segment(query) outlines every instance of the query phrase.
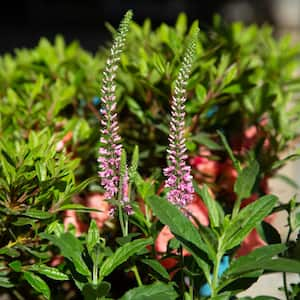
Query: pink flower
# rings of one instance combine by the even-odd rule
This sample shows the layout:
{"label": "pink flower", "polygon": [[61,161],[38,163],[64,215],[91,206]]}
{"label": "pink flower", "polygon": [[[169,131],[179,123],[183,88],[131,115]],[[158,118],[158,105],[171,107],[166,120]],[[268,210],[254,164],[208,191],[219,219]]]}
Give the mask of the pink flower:
{"label": "pink flower", "polygon": [[101,184],[105,190],[105,199],[114,199],[118,191],[121,154],[122,145],[120,143],[121,138],[119,134],[119,127],[117,117],[117,112],[116,85],[115,80],[120,59],[120,56],[124,48],[127,33],[129,28],[129,24],[132,17],[132,12],[128,11],[125,15],[121,23],[118,31],[114,39],[109,58],[107,59],[103,75],[101,93],[101,99],[103,104],[101,125],[102,125],[100,142],[99,155],[98,161],[100,170],[99,175],[101,179]]}
{"label": "pink flower", "polygon": [[165,187],[169,189],[167,195],[167,199],[172,203],[180,207],[184,207],[190,203],[193,199],[193,195],[194,191],[192,183],[191,168],[186,162],[187,157],[186,153],[187,149],[185,143],[185,113],[186,91],[186,87],[195,53],[195,49],[196,45],[195,40],[192,40],[184,56],[182,64],[179,70],[179,73],[175,82],[174,94],[172,98],[171,109],[171,116],[169,134],[169,145],[167,151],[167,156],[168,166],[164,170],[164,174],[167,178],[165,182]]}

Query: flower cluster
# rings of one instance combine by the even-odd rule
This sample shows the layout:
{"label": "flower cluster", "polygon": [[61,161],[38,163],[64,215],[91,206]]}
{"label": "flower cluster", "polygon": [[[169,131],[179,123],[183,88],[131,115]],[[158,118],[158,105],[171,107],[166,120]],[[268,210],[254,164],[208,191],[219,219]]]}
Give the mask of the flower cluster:
{"label": "flower cluster", "polygon": [[121,138],[118,132],[119,128],[117,117],[116,106],[117,104],[115,92],[116,88],[115,79],[121,54],[124,47],[130,21],[132,17],[132,12],[128,11],[125,15],[120,25],[118,32],[115,37],[114,42],[110,51],[110,55],[106,62],[106,65],[103,74],[102,91],[101,89],[103,107],[101,110],[102,115],[101,126],[102,124],[101,135],[98,161],[100,170],[99,175],[101,178],[101,184],[105,190],[105,199],[111,199],[115,197],[118,191],[119,179],[119,172],[122,146],[120,143]]}
{"label": "flower cluster", "polygon": [[172,98],[170,127],[169,140],[169,146],[167,150],[167,155],[168,167],[164,169],[164,174],[167,178],[165,185],[169,189],[167,197],[170,202],[180,207],[184,207],[192,201],[194,191],[192,183],[191,167],[185,163],[187,158],[186,151],[187,151],[185,143],[185,124],[184,120],[185,116],[186,86],[189,75],[191,71],[192,63],[195,53],[196,42],[194,38],[191,42],[185,53],[181,67],[177,78],[175,84],[174,94]]}

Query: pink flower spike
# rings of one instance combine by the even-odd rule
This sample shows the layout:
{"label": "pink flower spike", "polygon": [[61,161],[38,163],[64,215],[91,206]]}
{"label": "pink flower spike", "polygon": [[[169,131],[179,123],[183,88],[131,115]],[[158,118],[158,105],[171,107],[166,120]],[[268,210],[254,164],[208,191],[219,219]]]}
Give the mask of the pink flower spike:
{"label": "pink flower spike", "polygon": [[172,203],[182,208],[187,206],[193,199],[193,195],[194,191],[192,183],[192,177],[190,172],[190,168],[186,163],[187,155],[185,154],[187,150],[185,143],[184,131],[185,123],[184,119],[185,115],[186,88],[187,80],[191,71],[192,62],[194,58],[196,44],[194,38],[191,42],[186,52],[177,78],[175,82],[174,94],[172,98],[171,113],[169,140],[169,146],[167,150],[167,155],[168,167],[165,168],[163,173],[168,178],[165,182],[165,187],[169,188],[167,195],[167,199]]}

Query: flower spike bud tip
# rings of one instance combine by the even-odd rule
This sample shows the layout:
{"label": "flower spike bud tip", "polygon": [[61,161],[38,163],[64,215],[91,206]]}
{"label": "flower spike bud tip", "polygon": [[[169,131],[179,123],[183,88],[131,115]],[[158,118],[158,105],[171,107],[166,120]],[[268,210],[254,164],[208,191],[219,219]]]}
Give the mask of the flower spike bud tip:
{"label": "flower spike bud tip", "polygon": [[174,93],[172,97],[169,139],[169,146],[167,150],[167,157],[168,167],[164,169],[164,174],[167,178],[165,182],[165,187],[169,189],[167,195],[167,199],[172,203],[182,208],[192,201],[194,191],[192,183],[191,168],[186,162],[187,157],[186,152],[187,151],[185,143],[185,120],[184,122],[185,114],[186,86],[191,70],[196,48],[196,39],[198,32],[197,32],[191,41],[185,53],[175,84]]}
{"label": "flower spike bud tip", "polygon": [[114,38],[113,44],[110,50],[110,54],[107,60],[103,74],[101,93],[101,97],[103,105],[101,109],[102,118],[101,123],[101,135],[98,161],[99,163],[99,175],[101,179],[101,184],[105,190],[105,199],[113,199],[116,195],[118,191],[119,181],[119,175],[120,161],[122,146],[120,143],[121,138],[119,134],[119,128],[116,109],[117,103],[115,91],[116,87],[115,80],[121,54],[124,48],[127,34],[132,16],[132,12],[128,11],[125,15]]}

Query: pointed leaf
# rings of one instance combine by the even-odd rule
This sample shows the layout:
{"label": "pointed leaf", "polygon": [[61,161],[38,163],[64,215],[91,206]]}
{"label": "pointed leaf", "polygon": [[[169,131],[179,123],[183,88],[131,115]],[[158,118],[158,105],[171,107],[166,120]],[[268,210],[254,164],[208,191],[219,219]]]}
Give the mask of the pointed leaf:
{"label": "pointed leaf", "polygon": [[254,185],[259,171],[259,166],[257,162],[255,161],[251,161],[248,166],[244,168],[240,173],[239,171],[239,175],[234,185],[234,190],[237,195],[239,199],[244,199],[250,197]]}
{"label": "pointed leaf", "polygon": [[270,214],[277,201],[277,197],[273,195],[267,195],[260,198],[254,202],[243,208],[235,218],[231,220],[223,235],[222,244],[223,250],[226,251],[233,248],[241,243],[244,239],[250,232],[253,229],[267,216]]}
{"label": "pointed leaf", "polygon": [[50,299],[50,290],[48,286],[44,280],[38,276],[30,272],[24,272],[24,277],[27,282],[38,292],[43,294],[46,298],[46,299]]}
{"label": "pointed leaf", "polygon": [[50,267],[46,265],[41,264],[39,265],[33,265],[28,268],[28,270],[32,271],[37,272],[46,276],[49,278],[56,280],[67,280],[69,279],[68,276],[57,269],[53,267]]}
{"label": "pointed leaf", "polygon": [[164,267],[156,260],[148,259],[142,259],[141,262],[149,266],[156,272],[162,276],[164,278],[168,280],[170,279],[170,277],[168,273]]}
{"label": "pointed leaf", "polygon": [[152,299],[159,300],[173,300],[177,299],[177,294],[173,287],[170,285],[159,282],[157,282],[150,285],[146,285],[142,286],[132,289],[127,292],[126,292],[124,296],[119,299],[121,300],[154,300]]}
{"label": "pointed leaf", "polygon": [[116,250],[116,252],[106,259],[100,268],[99,277],[103,278],[108,275],[116,268],[130,257],[135,254],[144,249],[145,247],[153,242],[151,238],[147,238],[149,239],[139,239],[128,243],[122,246]]}

